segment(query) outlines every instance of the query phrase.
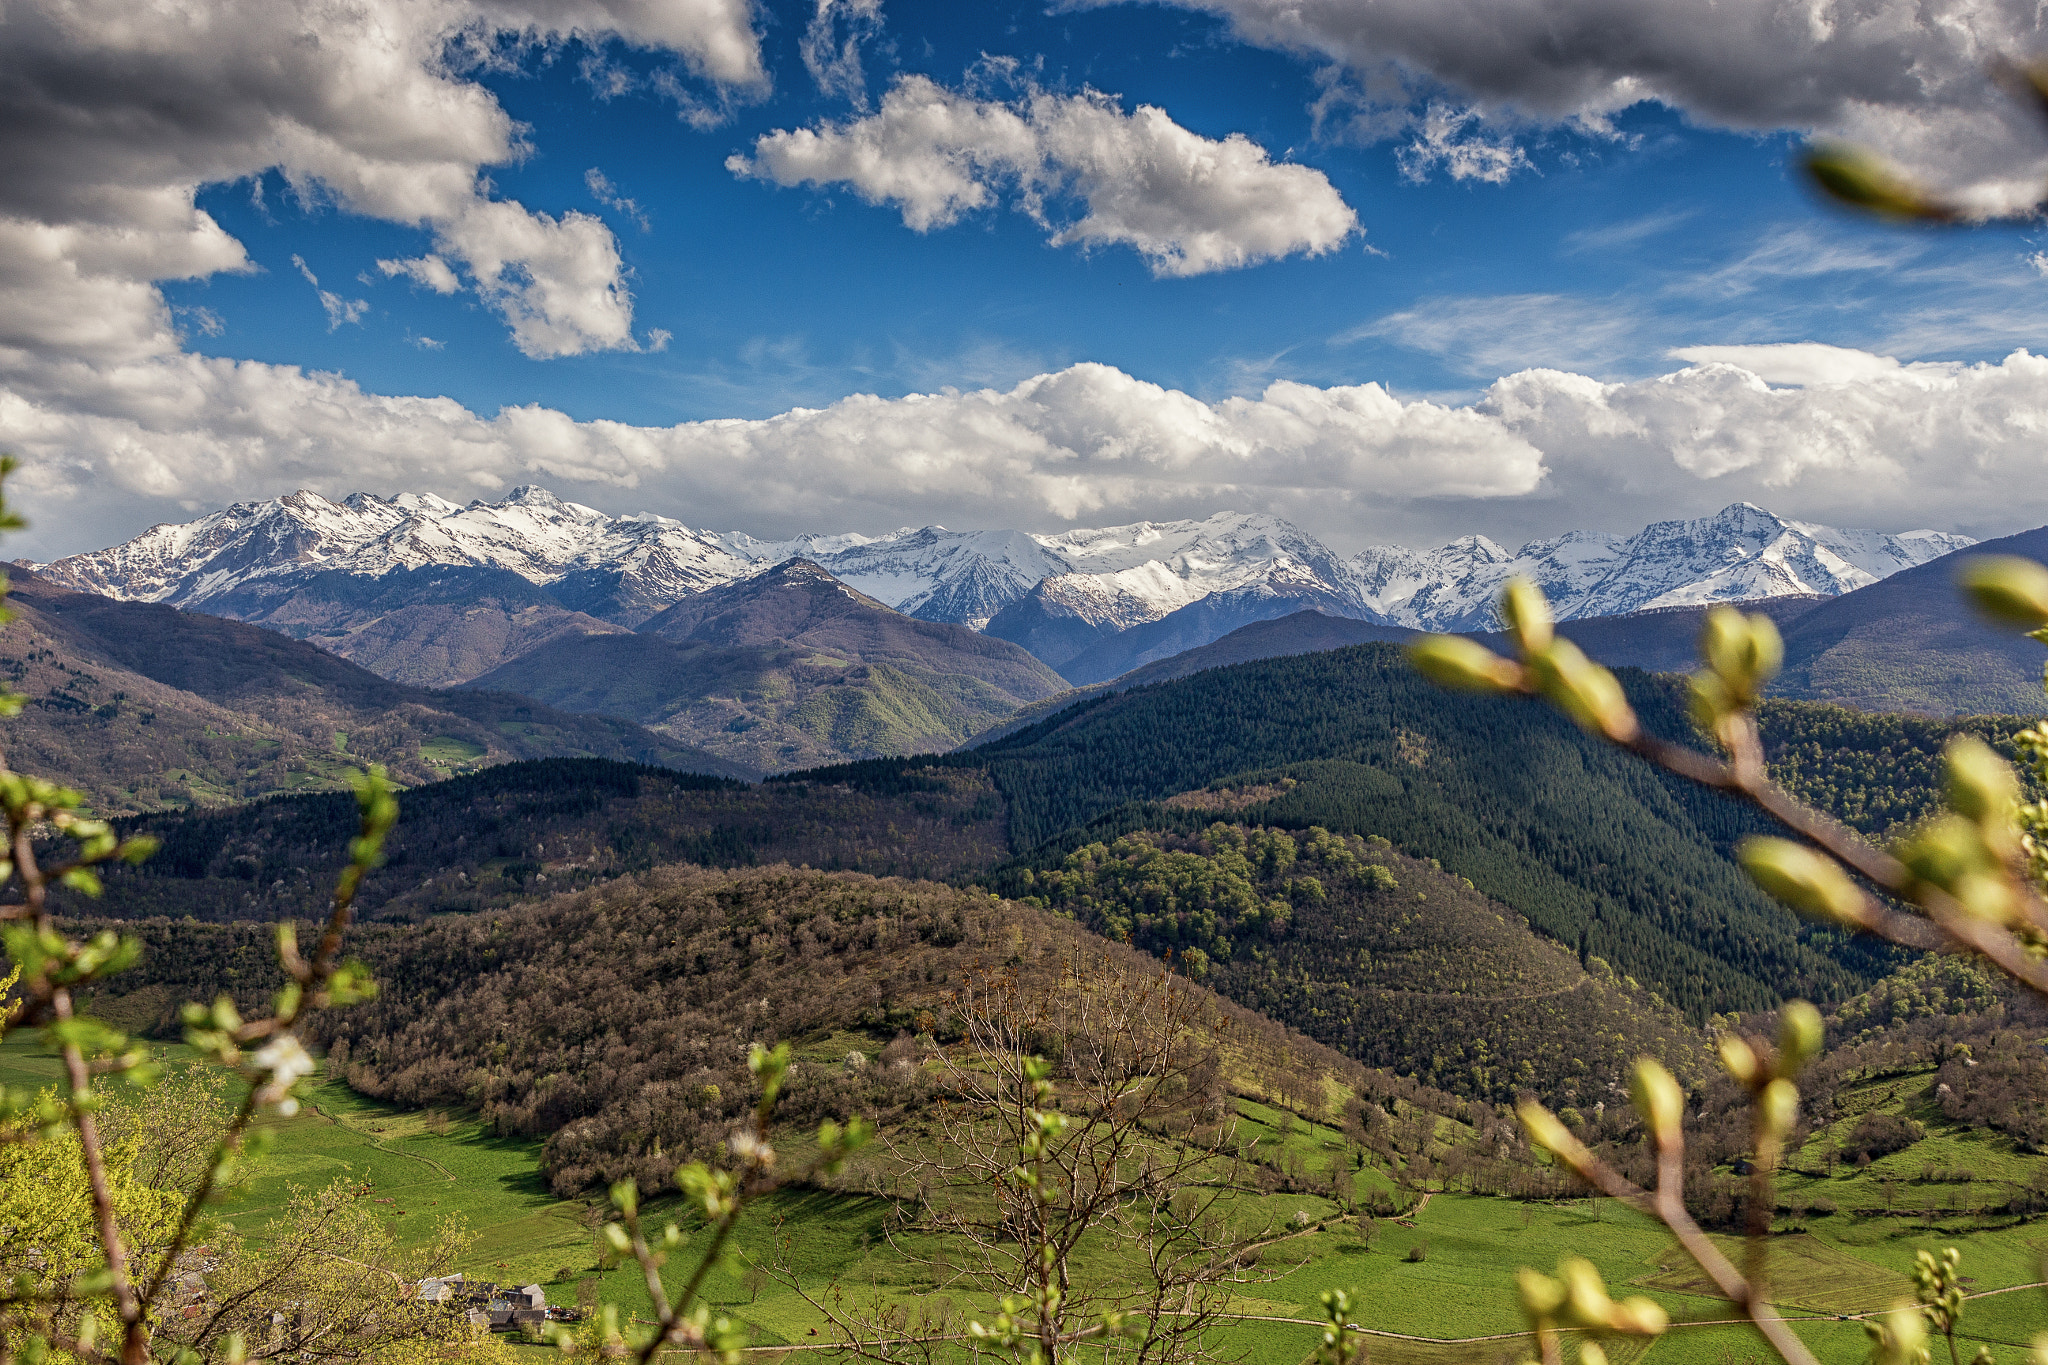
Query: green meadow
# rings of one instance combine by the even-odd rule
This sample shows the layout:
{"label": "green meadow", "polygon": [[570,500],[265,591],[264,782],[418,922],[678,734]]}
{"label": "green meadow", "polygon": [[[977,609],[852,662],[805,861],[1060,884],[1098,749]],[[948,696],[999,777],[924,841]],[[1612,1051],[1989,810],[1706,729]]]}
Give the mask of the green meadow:
{"label": "green meadow", "polygon": [[[1234,1296],[1226,1343],[1253,1365],[1300,1365],[1316,1345],[1322,1291],[1351,1290],[1373,1363],[1401,1365],[1525,1359],[1513,1274],[1523,1265],[1549,1269],[1570,1253],[1592,1258],[1616,1293],[1648,1293],[1681,1324],[1655,1343],[1624,1343],[1608,1352],[1613,1365],[1739,1365],[1766,1355],[1747,1328],[1715,1324],[1728,1313],[1653,1221],[1613,1200],[1533,1202],[1437,1192],[1404,1217],[1379,1219],[1369,1239],[1326,1198],[1297,1194],[1249,1196],[1232,1210],[1233,1222],[1272,1229],[1258,1265]],[[650,1306],[636,1270],[600,1266],[593,1204],[556,1198],[539,1171],[539,1143],[493,1136],[465,1114],[388,1107],[331,1082],[311,1087],[298,1116],[271,1122],[275,1144],[219,1206],[218,1217],[257,1239],[282,1215],[293,1186],[320,1187],[341,1174],[363,1182],[400,1244],[423,1242],[449,1213],[461,1214],[477,1234],[471,1277],[548,1286],[551,1302],[596,1298],[643,1317]],[[1779,1305],[1824,1362],[1850,1365],[1868,1354],[1861,1316],[1911,1294],[1907,1273],[1916,1250],[1961,1245],[1970,1293],[1960,1353],[1967,1360],[1981,1343],[2018,1365],[2033,1334],[2048,1329],[2048,1297],[2039,1289],[1998,1292],[2041,1282],[2048,1223],[1949,1211],[1949,1183],[1920,1181],[1927,1167],[1973,1160],[1979,1208],[1999,1180],[2029,1180],[2044,1158],[2016,1155],[2002,1139],[1937,1131],[1924,1142],[1863,1169],[1787,1178],[1787,1199],[1830,1197],[1838,1212],[1781,1221],[1770,1264]],[[737,1239],[736,1254],[707,1278],[708,1296],[764,1349],[821,1343],[821,1314],[806,1299],[839,1284],[853,1297],[946,1308],[957,1323],[989,1309],[898,1252],[888,1238],[888,1203],[875,1197],[793,1188],[758,1203]],[[1240,1136],[1323,1165],[1348,1150],[1336,1130],[1240,1100]],[[0,1082],[34,1085],[55,1080],[57,1060],[20,1035],[0,1045]],[[1910,1106],[1926,1084],[1904,1077],[1858,1089],[1872,1104]],[[871,1040],[843,1034],[805,1050],[835,1056]],[[1358,1192],[1395,1189],[1384,1170],[1359,1172]],[[687,1247],[668,1268],[672,1286],[691,1263]],[[648,1212],[658,1224],[677,1212],[659,1201]],[[1893,1185],[1893,1210],[1856,1213],[1880,1204]],[[929,1241],[910,1243],[921,1254],[944,1249]]]}

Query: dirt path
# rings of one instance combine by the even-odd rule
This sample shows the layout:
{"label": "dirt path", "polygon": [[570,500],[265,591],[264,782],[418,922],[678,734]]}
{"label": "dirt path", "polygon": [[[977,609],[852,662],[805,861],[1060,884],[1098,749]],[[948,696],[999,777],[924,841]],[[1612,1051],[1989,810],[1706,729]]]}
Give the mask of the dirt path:
{"label": "dirt path", "polygon": [[1419,999],[1461,1000],[1476,1003],[1516,1002],[1550,998],[1582,989],[1591,984],[1594,978],[1590,976],[1583,976],[1572,983],[1545,991],[1521,995],[1477,995],[1466,992],[1433,992],[1408,990],[1397,988],[1363,987],[1355,988],[1360,994],[1371,994]]}
{"label": "dirt path", "polygon": [[312,1105],[313,1112],[330,1123],[361,1135],[374,1149],[426,1164],[452,1183],[456,1181],[456,1177],[438,1162],[419,1154],[405,1151],[386,1145],[366,1130],[326,1112],[317,1105]]}

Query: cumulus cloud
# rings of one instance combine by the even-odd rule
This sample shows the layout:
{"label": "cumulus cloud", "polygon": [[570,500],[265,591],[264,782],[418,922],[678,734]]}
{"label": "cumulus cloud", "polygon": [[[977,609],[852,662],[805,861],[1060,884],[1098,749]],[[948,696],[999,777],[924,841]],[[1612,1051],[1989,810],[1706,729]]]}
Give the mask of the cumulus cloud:
{"label": "cumulus cloud", "polygon": [[2031,204],[2048,169],[2036,111],[1997,90],[1986,69],[1994,57],[2026,57],[2048,46],[2048,11],[2015,0],[1718,0],[1376,0],[1173,0],[1182,6],[1226,16],[1244,39],[1328,62],[1344,71],[1369,133],[1382,137],[1412,124],[1409,112],[1443,90],[1503,118],[1603,129],[1613,113],[1653,100],[1707,125],[1748,131],[1783,130],[1855,140],[1883,149],[1923,178],[1966,194],[1987,211]]}
{"label": "cumulus cloud", "polygon": [[[752,158],[736,155],[726,162],[731,171],[782,185],[847,186],[869,203],[892,205],[917,232],[942,228],[1007,196],[1049,230],[1053,245],[1128,245],[1144,256],[1156,276],[1196,275],[1299,254],[1316,255],[1335,249],[1358,230],[1357,216],[1320,171],[1272,161],[1265,150],[1238,133],[1216,141],[1191,132],[1151,105],[1125,114],[1113,98],[1094,91],[1061,96],[1028,86],[1016,100],[983,99],[947,90],[924,76],[899,79],[872,115],[841,124],[772,132],[757,139]],[[1057,221],[1056,204],[1072,199],[1084,210],[1077,219]]]}
{"label": "cumulus cloud", "polygon": [[2048,431],[2048,358],[2019,350],[1996,364],[1913,363],[1830,346],[1688,348],[1690,364],[1650,379],[1615,384],[1560,370],[1528,369],[1496,380],[1469,406],[1404,399],[1377,385],[1270,384],[1258,395],[1210,402],[1087,363],[995,388],[844,400],[759,420],[715,420],[660,427],[582,420],[533,404],[482,416],[449,399],[376,395],[336,375],[188,355],[94,373],[60,402],[0,390],[0,428],[24,456],[37,555],[84,549],[129,535],[153,517],[306,485],[335,497],[357,489],[433,491],[460,500],[531,479],[592,504],[777,535],[817,529],[888,529],[909,519],[1037,529],[1244,508],[1281,513],[1342,546],[1389,538],[1427,544],[1478,529],[1505,539],[1582,527],[1622,530],[1747,499],[1787,515],[1835,524],[1996,534],[2048,521],[2039,454]]}
{"label": "cumulus cloud", "polygon": [[243,248],[194,202],[199,187],[278,172],[300,198],[431,231],[436,254],[383,267],[443,293],[460,287],[459,268],[531,356],[631,347],[631,304],[614,240],[598,220],[573,211],[556,218],[492,196],[484,170],[523,155],[522,130],[458,62],[497,35],[535,42],[616,40],[674,51],[711,81],[758,86],[764,79],[750,0],[206,0],[137,5],[127,0],[10,0],[0,61],[0,343],[42,362],[63,351],[109,363],[175,353],[179,340],[155,283],[250,269]]}
{"label": "cumulus cloud", "polygon": [[1539,452],[1487,414],[1421,401],[1403,401],[1374,384],[1325,388],[1279,381],[1256,397],[1207,402],[1092,363],[1034,376],[1007,388],[883,398],[863,394],[761,420],[717,420],[654,428],[576,419],[542,406],[509,407],[487,418],[449,399],[376,395],[337,375],[188,355],[107,373],[62,406],[0,391],[0,426],[28,461],[30,507],[42,529],[34,548],[112,536],[116,528],[78,525],[106,504],[210,505],[300,485],[338,495],[359,487],[428,490],[459,498],[533,479],[589,500],[757,528],[772,514],[793,529],[871,521],[894,526],[905,516],[1024,525],[1242,505],[1333,510],[1385,501],[1514,497],[1534,490],[1543,474]]}

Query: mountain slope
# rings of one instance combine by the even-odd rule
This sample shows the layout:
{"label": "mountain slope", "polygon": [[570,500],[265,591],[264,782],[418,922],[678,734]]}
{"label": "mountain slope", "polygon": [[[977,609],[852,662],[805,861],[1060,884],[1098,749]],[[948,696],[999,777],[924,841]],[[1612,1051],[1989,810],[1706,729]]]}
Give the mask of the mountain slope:
{"label": "mountain slope", "polygon": [[1472,1098],[1504,1104],[1533,1089],[1553,1104],[1592,1104],[1642,1054],[1654,1055],[1683,1074],[1700,1072],[1701,1040],[1679,1015],[1647,991],[1628,987],[1608,966],[1540,938],[1514,910],[1484,897],[1459,877],[1373,841],[1314,833],[1303,836],[1229,823],[1240,793],[1203,791],[1174,798],[1171,804],[1216,820],[1199,833],[1142,831],[1088,844],[1061,857],[1055,849],[990,879],[999,890],[1075,917],[1092,929],[1157,953],[1174,952],[1217,991],[1363,1061]]}
{"label": "mountain slope", "polygon": [[206,613],[248,622],[318,645],[393,681],[421,686],[444,686],[467,681],[511,659],[558,638],[623,632],[626,628],[562,606],[558,596],[507,569],[425,566],[397,568],[376,577],[336,570],[279,578],[257,578],[205,600]]}
{"label": "mountain slope", "polygon": [[[1414,674],[1392,645],[1365,645],[1324,653],[1258,661],[1093,699],[950,761],[986,768],[1007,802],[1012,846],[1022,853],[1101,817],[1116,832],[1145,827],[1143,816],[1115,814],[1125,804],[1154,802],[1248,772],[1293,776],[1297,785],[1243,811],[1246,822],[1384,836],[1407,854],[1432,857],[1524,915],[1538,930],[1571,947],[1581,943],[1699,1019],[1712,1012],[1763,1007],[1785,994],[1838,999],[1871,969],[1865,951],[1800,922],[1750,884],[1726,853],[1759,819],[1734,803],[1670,779],[1585,737],[1564,719],[1535,704],[1443,692]],[[1681,740],[1692,733],[1675,690],[1635,673],[1629,683],[1648,725]]]}
{"label": "mountain slope", "polygon": [[1655,523],[1626,539],[1587,531],[1528,543],[1512,555],[1483,537],[1470,537],[1426,553],[1386,547],[1367,550],[1351,561],[1360,597],[1371,612],[1392,623],[1434,631],[1488,630],[1498,625],[1494,610],[1501,587],[1512,577],[1527,577],[1545,590],[1560,620],[1619,615],[1656,608],[1799,595],[1842,594],[1974,543],[1967,537],[1920,530],[1898,534],[1845,530],[1785,520],[1751,504],[1740,502],[1708,518]]}
{"label": "mountain slope", "polygon": [[[578,758],[509,763],[407,790],[378,874],[367,881],[357,903],[362,918],[403,921],[501,908],[524,897],[563,892],[671,862],[727,867],[785,863],[876,874],[944,878],[978,870],[1004,857],[1000,803],[985,775],[973,770],[906,767],[890,783],[865,787],[797,782],[750,786],[725,778],[604,760]],[[109,871],[107,896],[94,902],[60,891],[58,902],[73,913],[134,919],[158,916],[215,921],[317,918],[344,862],[357,811],[347,792],[283,796],[235,807],[159,813],[122,820],[122,833],[148,832],[161,840],[161,851],[137,867]]]}
{"label": "mountain slope", "polygon": [[948,749],[1029,704],[1066,690],[1063,680],[1020,648],[955,625],[915,620],[853,591],[807,560],[793,560],[763,574],[686,599],[647,621],[635,635],[558,639],[486,674],[475,685],[521,691],[568,710],[631,718],[736,761],[772,771],[880,755]]}
{"label": "mountain slope", "polygon": [[1864,710],[1946,715],[1985,713],[2036,715],[2048,709],[2042,689],[2043,647],[2015,632],[1982,624],[1964,605],[1955,587],[1955,573],[1970,554],[2010,554],[2048,561],[2048,527],[1974,546],[1903,572],[1857,592],[1820,604],[1786,627],[1786,667],[1775,690],[1783,695],[1838,702]]}
{"label": "mountain slope", "polygon": [[18,573],[8,602],[17,617],[0,631],[0,673],[31,700],[21,716],[0,727],[11,765],[80,787],[100,810],[109,812],[234,801],[277,791],[340,787],[349,768],[383,762],[401,782],[433,781],[454,771],[516,759],[582,754],[741,776],[747,770],[626,723],[566,714],[502,693],[442,693],[394,684],[318,648],[259,628],[197,613],[72,593]]}

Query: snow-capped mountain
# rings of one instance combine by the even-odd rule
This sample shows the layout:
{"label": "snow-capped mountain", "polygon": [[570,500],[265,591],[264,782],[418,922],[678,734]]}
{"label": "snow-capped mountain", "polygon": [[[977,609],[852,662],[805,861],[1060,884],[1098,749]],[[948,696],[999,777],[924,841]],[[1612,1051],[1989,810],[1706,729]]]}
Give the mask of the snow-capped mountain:
{"label": "snow-capped mountain", "polygon": [[1023,644],[1055,667],[1118,634],[1165,618],[1219,594],[1235,594],[1270,614],[1292,602],[1383,624],[1435,630],[1490,629],[1499,588],[1514,574],[1527,575],[1542,585],[1565,620],[1655,607],[1798,594],[1838,595],[1972,543],[1967,537],[1929,531],[1883,534],[1787,521],[1748,503],[1706,518],[1658,523],[1627,537],[1580,531],[1509,550],[1477,535],[1426,551],[1375,546],[1347,559],[1278,517],[1242,514],[1045,534],[910,527],[884,535],[813,535],[778,541],[700,530],[654,515],[611,516],[529,485],[498,503],[455,504],[430,495],[353,495],[336,503],[307,491],[226,509],[190,523],[158,526],[121,545],[40,566],[48,578],[83,591],[204,609],[258,621],[313,620],[305,600],[318,584],[321,638],[346,634],[353,610],[331,585],[362,583],[409,569],[512,573],[543,589],[562,611],[632,628],[681,599],[800,556],[865,594],[915,617],[964,624]]}
{"label": "snow-capped mountain", "polygon": [[1494,604],[1503,585],[1512,577],[1527,576],[1545,590],[1561,619],[1616,615],[1653,608],[1796,595],[1836,596],[1974,543],[1969,537],[1923,530],[1891,535],[1787,521],[1749,503],[1738,503],[1708,518],[1655,523],[1630,538],[1583,531],[1529,543],[1513,554],[1482,536],[1467,537],[1422,553],[1397,547],[1372,547],[1349,561],[1365,618],[1427,630],[1482,630],[1495,628]]}
{"label": "snow-capped mountain", "polygon": [[305,490],[259,503],[240,503],[191,523],[158,526],[119,546],[58,561],[43,568],[45,575],[70,587],[114,597],[196,607],[262,579],[286,579],[318,571],[378,577],[397,569],[460,567],[506,569],[537,584],[552,584],[580,571],[614,574],[652,604],[643,616],[674,600],[755,572],[762,561],[667,519],[651,516],[613,517],[526,485],[500,503],[460,506],[430,495],[403,494],[389,500],[360,492],[335,503]]}

